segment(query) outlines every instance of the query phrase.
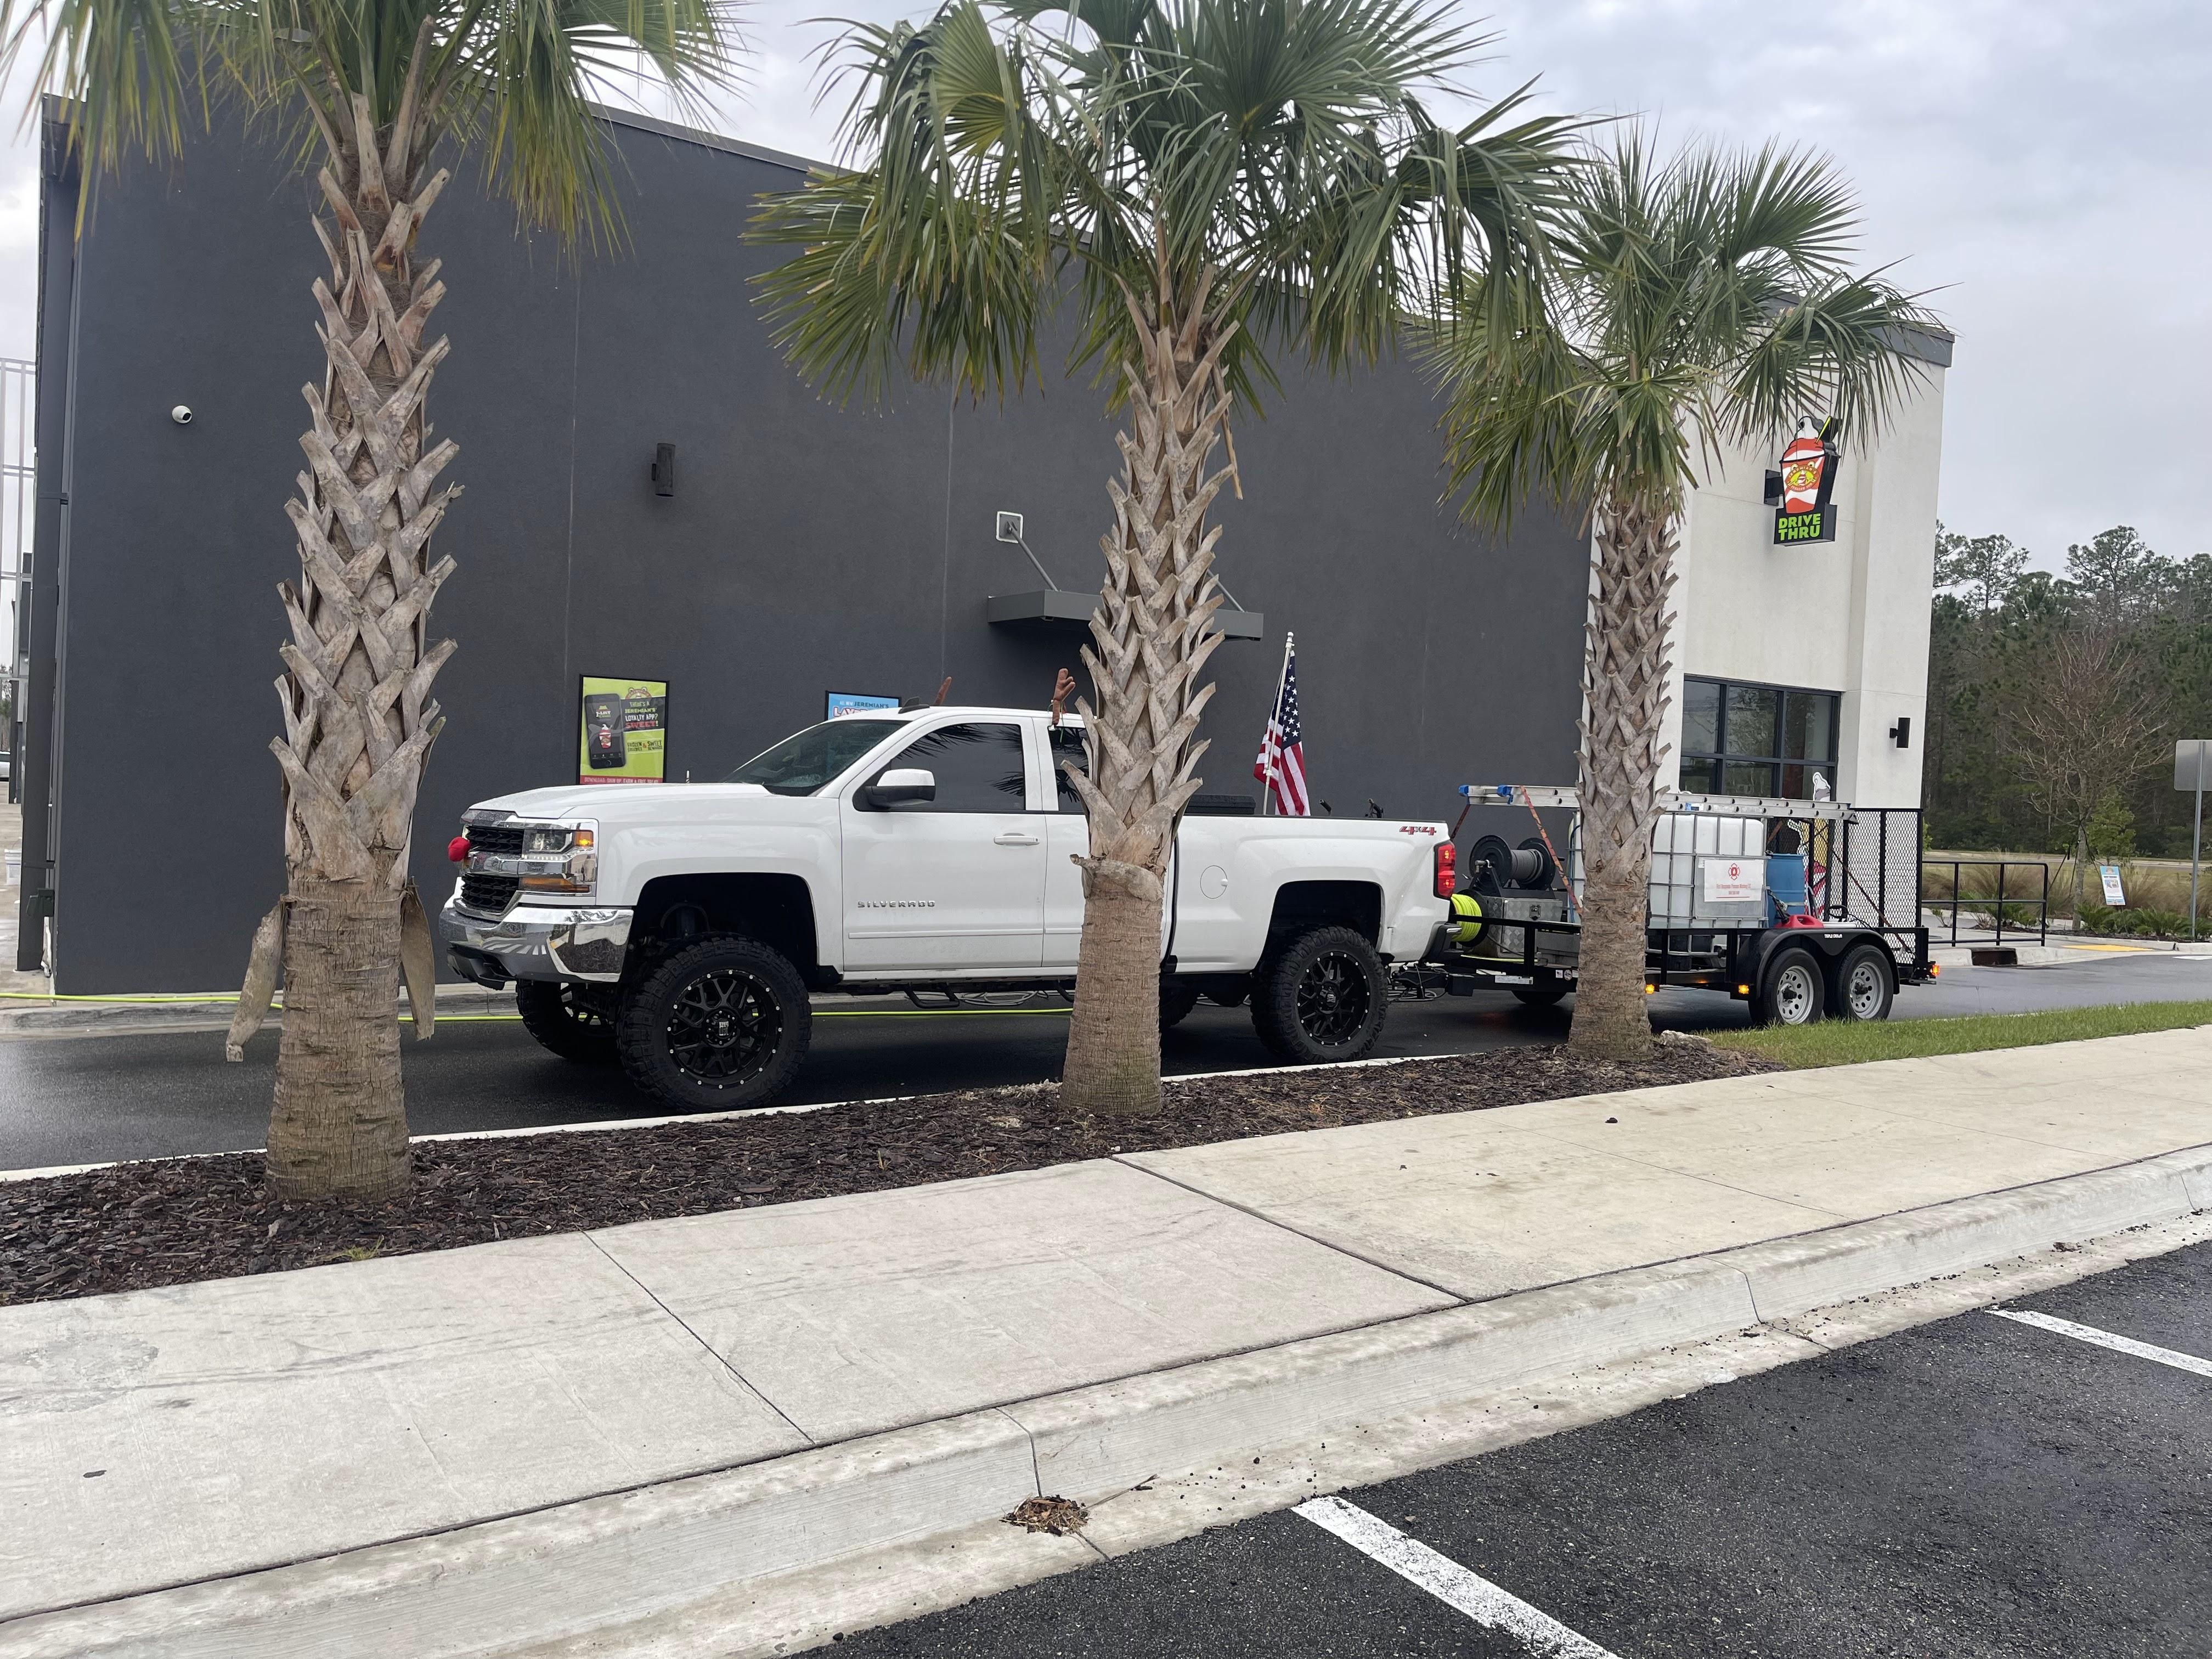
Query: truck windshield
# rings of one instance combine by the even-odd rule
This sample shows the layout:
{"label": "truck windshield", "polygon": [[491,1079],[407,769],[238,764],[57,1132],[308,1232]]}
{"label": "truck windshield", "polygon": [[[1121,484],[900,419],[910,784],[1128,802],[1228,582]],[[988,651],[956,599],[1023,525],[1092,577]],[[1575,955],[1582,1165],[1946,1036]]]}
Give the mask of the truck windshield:
{"label": "truck windshield", "polygon": [[792,796],[811,795],[837,777],[879,742],[903,728],[902,721],[846,717],[821,723],[792,735],[735,769],[723,781],[759,785],[775,794]]}

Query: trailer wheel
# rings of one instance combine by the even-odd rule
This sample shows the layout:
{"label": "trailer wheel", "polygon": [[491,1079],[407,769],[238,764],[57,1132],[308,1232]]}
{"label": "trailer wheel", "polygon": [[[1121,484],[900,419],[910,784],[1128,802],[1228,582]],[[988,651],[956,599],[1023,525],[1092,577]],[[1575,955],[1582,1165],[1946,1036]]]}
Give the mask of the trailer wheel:
{"label": "trailer wheel", "polygon": [[1885,1020],[1891,1012],[1894,993],[1893,968],[1887,951],[1872,944],[1861,944],[1848,953],[1838,966],[1831,987],[1828,1011],[1832,1017],[1856,1021]]}
{"label": "trailer wheel", "polygon": [[1376,948],[1361,934],[1343,927],[1323,927],[1299,934],[1285,944],[1255,975],[1251,1001],[1255,1031],[1273,1054],[1288,1064],[1319,1064],[1355,1060],[1366,1054],[1379,1038],[1389,1009],[1389,977]]}
{"label": "trailer wheel", "polygon": [[514,988],[520,1019],[526,1031],[545,1048],[566,1060],[583,1064],[611,1064],[617,1058],[611,987],[597,993],[571,983],[520,980]]}
{"label": "trailer wheel", "polygon": [[1818,1021],[1824,1013],[1826,989],[1820,968],[1810,951],[1792,945],[1776,953],[1768,966],[1754,1010],[1759,1024],[1802,1026]]}
{"label": "trailer wheel", "polygon": [[1565,988],[1555,987],[1529,987],[1516,986],[1508,988],[1514,997],[1527,1006],[1548,1009],[1559,1004],[1568,994]]}
{"label": "trailer wheel", "polygon": [[805,987],[794,966],[779,952],[756,939],[725,936],[705,939],[665,957],[624,996],[616,1023],[618,1049],[625,1073],[637,1089],[677,1109],[738,1109],[766,1104],[787,1088],[805,1056],[811,1040],[811,1008]]}

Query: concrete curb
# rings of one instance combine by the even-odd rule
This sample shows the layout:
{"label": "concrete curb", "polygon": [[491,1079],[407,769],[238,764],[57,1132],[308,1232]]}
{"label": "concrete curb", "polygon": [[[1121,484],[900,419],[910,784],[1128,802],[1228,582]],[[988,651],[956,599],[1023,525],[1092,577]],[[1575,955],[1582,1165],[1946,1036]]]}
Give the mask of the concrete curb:
{"label": "concrete curb", "polygon": [[[0,1037],[138,1035],[226,1030],[232,1016],[236,992],[172,1000],[15,999],[0,1004]],[[441,1018],[465,1018],[489,1013],[513,1014],[513,994],[469,985],[439,987],[436,1008]],[[272,1008],[265,1029],[281,1027],[281,1007]],[[394,1012],[402,1016],[407,1012],[403,1003]]]}
{"label": "concrete curb", "polygon": [[557,1642],[606,1656],[645,1652],[618,1627],[666,1624],[686,1607],[742,1594],[749,1583],[919,1544],[991,1521],[1039,1491],[1093,1501],[1244,1449],[1350,1433],[1600,1364],[1621,1362],[2043,1249],[2212,1209],[2212,1146],[1771,1242],[1508,1295],[1369,1328],[1074,1390],[737,1468],[261,1571],[22,1618],[0,1627],[3,1659],[264,1659],[391,1651],[429,1659],[509,1654]]}

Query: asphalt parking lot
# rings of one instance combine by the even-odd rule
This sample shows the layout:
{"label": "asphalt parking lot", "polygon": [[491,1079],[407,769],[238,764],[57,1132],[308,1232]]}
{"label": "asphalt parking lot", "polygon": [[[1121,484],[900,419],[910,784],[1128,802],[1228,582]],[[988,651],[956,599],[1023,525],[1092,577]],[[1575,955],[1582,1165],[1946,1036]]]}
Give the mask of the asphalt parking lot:
{"label": "asphalt parking lot", "polygon": [[[273,1029],[256,1038],[242,1064],[225,1063],[220,1031],[0,1039],[0,1169],[21,1169],[259,1147],[267,1125],[276,1043]],[[921,1012],[905,1004],[826,998],[818,1004],[813,1050],[787,1102],[806,1103],[1040,1081],[1057,1077],[1065,1045],[1066,1010],[1049,997],[1021,1012]],[[403,1042],[411,1127],[420,1134],[594,1122],[657,1114],[615,1071],[576,1066],[544,1052],[509,1015],[442,1021],[429,1043]],[[2145,955],[2063,968],[1958,970],[1897,998],[1898,1018],[2212,996],[2212,957]],[[1378,1056],[1460,1053],[1564,1038],[1573,1006],[1528,1010],[1502,992],[1394,1005]],[[1164,1065],[1171,1074],[1262,1066],[1273,1063],[1254,1033],[1248,1011],[1203,1004],[1164,1038]],[[1696,1031],[1742,1026],[1745,1006],[1712,994],[1669,988],[1651,1000],[1656,1022]]]}
{"label": "asphalt parking lot", "polygon": [[[1613,1421],[1251,1521],[899,1626],[845,1638],[838,1651],[858,1659],[2096,1659],[2212,1653],[2212,1246],[2204,1244],[2005,1305],[2075,1328],[2053,1330],[1980,1310],[1680,1398]],[[2100,1335],[2150,1347],[2149,1355],[2098,1345]]]}

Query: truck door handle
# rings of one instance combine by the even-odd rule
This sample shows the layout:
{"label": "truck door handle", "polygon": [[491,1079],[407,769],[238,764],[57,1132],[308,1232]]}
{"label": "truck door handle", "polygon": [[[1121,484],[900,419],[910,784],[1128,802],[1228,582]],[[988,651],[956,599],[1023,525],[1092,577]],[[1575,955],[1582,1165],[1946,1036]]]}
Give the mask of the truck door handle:
{"label": "truck door handle", "polygon": [[994,839],[995,844],[1012,847],[1038,845],[1039,838],[1036,836],[1018,831],[1008,831],[998,835]]}

